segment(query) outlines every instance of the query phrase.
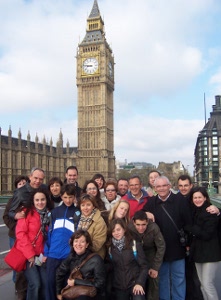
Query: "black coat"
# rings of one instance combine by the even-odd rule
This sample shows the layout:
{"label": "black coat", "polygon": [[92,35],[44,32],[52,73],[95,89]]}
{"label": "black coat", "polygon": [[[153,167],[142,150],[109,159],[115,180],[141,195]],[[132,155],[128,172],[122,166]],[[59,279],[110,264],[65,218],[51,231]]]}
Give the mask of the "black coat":
{"label": "black coat", "polygon": [[[103,293],[105,285],[105,281],[106,275],[105,270],[104,263],[101,257],[97,254],[92,257],[84,264],[80,270],[82,275],[83,279],[75,279],[75,285],[80,285],[95,286],[99,293]],[[81,262],[91,253],[88,249],[84,254],[79,256],[76,254],[70,254],[67,259],[64,260],[59,267],[56,272],[56,286],[57,294],[61,294],[61,290],[67,285],[67,280],[70,274],[73,269],[81,264]]]}
{"label": "black coat", "polygon": [[161,205],[164,205],[167,211],[168,211],[179,230],[185,226],[192,224],[190,210],[188,203],[175,194],[171,193],[169,197],[166,201],[159,200],[161,199],[157,196],[151,197],[145,205],[143,210],[147,212],[151,212],[155,217],[155,221],[157,225],[158,225],[163,236],[166,244],[166,248],[164,256],[164,261],[170,261],[179,260],[185,258],[185,254],[186,250],[181,244],[179,238],[180,238],[176,228],[163,209]]}
{"label": "black coat", "polygon": [[190,257],[194,260],[192,261],[199,263],[212,262],[221,261],[221,250],[218,237],[218,229],[217,231],[219,219],[216,214],[211,214],[206,211],[206,208],[211,204],[205,203],[200,207],[195,209],[193,215],[193,226],[187,226],[185,230],[188,230],[192,236],[192,241],[190,249]]}
{"label": "black coat", "polygon": [[127,289],[132,287],[138,284],[145,288],[148,272],[148,265],[147,260],[142,247],[141,243],[136,242],[136,248],[137,254],[135,257],[132,247],[133,240],[131,243],[131,247],[128,249],[122,248],[124,249],[120,252],[115,246],[111,245],[109,252],[111,253],[112,271],[113,284],[112,284],[114,288],[121,289]]}

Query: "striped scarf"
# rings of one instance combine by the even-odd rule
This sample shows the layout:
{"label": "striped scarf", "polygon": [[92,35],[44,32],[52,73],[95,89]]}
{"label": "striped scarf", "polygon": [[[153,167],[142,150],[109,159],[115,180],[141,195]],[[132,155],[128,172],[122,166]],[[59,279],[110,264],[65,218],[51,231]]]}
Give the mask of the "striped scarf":
{"label": "striped scarf", "polygon": [[90,216],[86,216],[86,217],[83,215],[81,215],[80,220],[78,225],[78,229],[81,229],[87,231],[91,224],[92,224],[94,215],[95,215],[96,211],[96,209],[93,209],[93,210]]}

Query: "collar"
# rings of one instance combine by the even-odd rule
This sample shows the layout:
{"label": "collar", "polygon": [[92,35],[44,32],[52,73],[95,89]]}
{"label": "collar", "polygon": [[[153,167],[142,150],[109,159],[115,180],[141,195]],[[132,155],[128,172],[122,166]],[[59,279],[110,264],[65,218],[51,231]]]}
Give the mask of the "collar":
{"label": "collar", "polygon": [[141,191],[141,196],[138,198],[134,195],[131,193],[132,197],[137,200],[138,200],[142,199],[143,195],[142,189]]}
{"label": "collar", "polygon": [[167,201],[170,196],[172,192],[170,190],[168,197],[167,195],[166,199],[162,199],[158,194],[158,200],[159,198],[160,202],[164,202]]}

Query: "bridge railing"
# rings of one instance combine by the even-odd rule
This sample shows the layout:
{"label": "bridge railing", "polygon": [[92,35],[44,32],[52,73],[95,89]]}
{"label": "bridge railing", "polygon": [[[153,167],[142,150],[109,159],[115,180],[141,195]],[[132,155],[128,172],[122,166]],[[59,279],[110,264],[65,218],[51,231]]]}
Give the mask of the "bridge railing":
{"label": "bridge railing", "polygon": [[11,195],[0,195],[0,204],[7,204],[8,200],[13,196]]}
{"label": "bridge railing", "polygon": [[221,208],[221,196],[211,196],[210,199],[212,204],[218,207],[219,208]]}

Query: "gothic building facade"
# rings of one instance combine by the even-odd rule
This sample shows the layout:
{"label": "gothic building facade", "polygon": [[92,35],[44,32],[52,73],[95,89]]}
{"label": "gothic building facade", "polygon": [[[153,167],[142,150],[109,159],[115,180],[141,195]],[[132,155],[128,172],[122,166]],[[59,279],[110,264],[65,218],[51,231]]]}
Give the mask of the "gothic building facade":
{"label": "gothic building facade", "polygon": [[221,96],[217,95],[215,98],[215,105],[213,105],[213,110],[210,114],[210,117],[207,122],[203,128],[199,133],[196,143],[195,150],[195,178],[197,183],[206,187],[211,188],[215,188],[217,193],[221,193]]}
{"label": "gothic building facade", "polygon": [[70,147],[69,142],[67,142],[66,147],[63,147],[63,136],[62,132],[59,133],[59,137],[55,148],[51,139],[49,144],[44,137],[40,143],[38,136],[35,137],[35,142],[31,141],[31,137],[29,133],[26,140],[22,138],[21,130],[18,133],[18,138],[12,137],[12,131],[10,127],[8,131],[8,136],[1,135],[1,129],[0,132],[0,194],[10,194],[14,189],[14,182],[17,176],[22,175],[29,175],[32,168],[37,166],[45,170],[45,182],[48,182],[49,179],[54,176],[58,176],[63,180],[65,175],[65,171],[68,166],[76,164],[77,147]]}
{"label": "gothic building facade", "polygon": [[104,23],[101,17],[97,1],[95,0],[90,14],[87,20],[87,25],[86,34],[82,42],[78,45],[77,58],[77,70],[78,108],[78,147],[70,147],[69,142],[63,147],[63,136],[61,131],[56,146],[53,146],[53,141],[47,142],[45,137],[41,143],[36,135],[35,142],[31,141],[30,133],[27,135],[27,139],[22,139],[22,135],[19,129],[18,138],[12,137],[12,129],[9,127],[8,136],[2,136],[0,130],[0,194],[4,194],[11,193],[14,188],[13,184],[15,179],[18,175],[28,175],[33,167],[39,167],[44,169],[46,173],[46,183],[52,176],[57,176],[64,180],[65,171],[68,166],[76,165],[79,171],[79,182],[81,186],[86,179],[90,179],[95,173],[102,173],[105,178],[115,177],[114,136],[113,116],[114,110],[113,103],[114,81],[114,59],[112,51],[105,38]]}

